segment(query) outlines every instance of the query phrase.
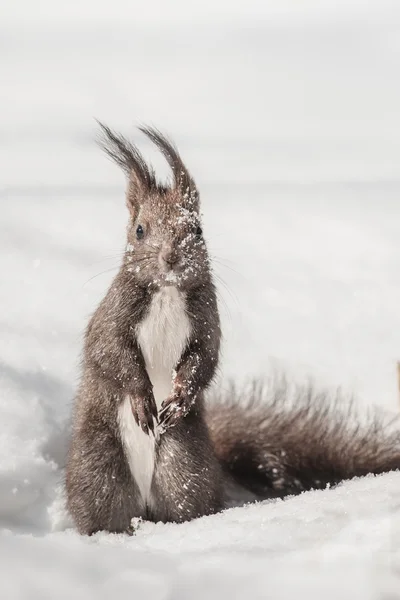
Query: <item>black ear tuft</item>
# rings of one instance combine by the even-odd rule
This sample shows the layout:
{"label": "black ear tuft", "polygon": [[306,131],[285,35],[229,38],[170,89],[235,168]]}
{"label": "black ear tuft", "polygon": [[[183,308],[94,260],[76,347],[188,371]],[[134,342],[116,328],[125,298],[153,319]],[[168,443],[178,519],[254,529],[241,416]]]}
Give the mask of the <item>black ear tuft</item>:
{"label": "black ear tuft", "polygon": [[190,194],[192,197],[197,195],[195,183],[188,170],[184,164],[175,145],[157,129],[143,126],[138,128],[156,145],[165,157],[173,172],[175,187],[179,189],[183,194]]}
{"label": "black ear tuft", "polygon": [[130,178],[134,175],[140,187],[149,190],[156,186],[156,181],[154,173],[152,169],[146,162],[136,146],[120,134],[113,131],[107,126],[99,121],[97,122],[101,129],[101,134],[98,140],[98,144],[115,163],[122,168],[126,175]]}

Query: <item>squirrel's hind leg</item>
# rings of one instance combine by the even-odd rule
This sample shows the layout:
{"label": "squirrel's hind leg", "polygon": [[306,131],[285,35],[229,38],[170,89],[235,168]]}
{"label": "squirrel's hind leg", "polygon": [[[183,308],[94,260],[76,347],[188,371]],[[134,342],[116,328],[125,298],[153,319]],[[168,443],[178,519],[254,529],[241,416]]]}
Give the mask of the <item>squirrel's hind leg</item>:
{"label": "squirrel's hind leg", "polygon": [[152,493],[151,520],[166,522],[182,522],[213,513],[218,512],[224,508],[224,485],[222,472],[213,450],[205,424],[200,416],[190,415],[162,434],[157,449],[156,466],[152,486]]}
{"label": "squirrel's hind leg", "polygon": [[108,428],[99,425],[96,429],[92,421],[90,428],[91,436],[75,434],[70,449],[66,471],[67,506],[78,530],[82,534],[91,535],[99,531],[133,534],[132,519],[136,517],[142,518],[146,517],[145,511],[139,490],[132,476],[124,454],[121,442]]}

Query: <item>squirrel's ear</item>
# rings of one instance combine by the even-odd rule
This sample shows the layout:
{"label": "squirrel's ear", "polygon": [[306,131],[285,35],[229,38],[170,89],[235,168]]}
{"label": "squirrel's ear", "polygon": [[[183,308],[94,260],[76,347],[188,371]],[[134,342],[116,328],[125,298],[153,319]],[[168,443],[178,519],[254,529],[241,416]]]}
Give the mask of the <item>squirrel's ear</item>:
{"label": "squirrel's ear", "polygon": [[123,136],[113,131],[101,122],[97,121],[101,129],[102,134],[98,141],[99,145],[112,160],[122,168],[128,178],[127,201],[128,208],[133,218],[136,216],[141,204],[146,196],[156,185],[155,175],[152,169],[148,166],[143,157],[135,145],[130,142]]}
{"label": "squirrel's ear", "polygon": [[157,129],[148,127],[139,127],[140,131],[146,135],[158,148],[162,153],[166,159],[173,173],[174,181],[174,187],[181,192],[184,204],[189,208],[197,209],[199,204],[199,195],[194,180],[183,162],[175,145]]}

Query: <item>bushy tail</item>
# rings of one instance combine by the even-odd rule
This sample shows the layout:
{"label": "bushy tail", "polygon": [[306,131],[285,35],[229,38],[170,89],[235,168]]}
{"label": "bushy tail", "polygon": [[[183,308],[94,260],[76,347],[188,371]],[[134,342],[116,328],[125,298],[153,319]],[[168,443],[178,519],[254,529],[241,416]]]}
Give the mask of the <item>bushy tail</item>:
{"label": "bushy tail", "polygon": [[209,400],[207,406],[207,420],[216,453],[226,471],[240,487],[251,492],[258,498],[279,497],[336,484],[342,480],[371,473],[376,474],[400,468],[400,419],[387,416],[377,410],[366,415],[358,414],[353,401],[338,392],[316,392],[312,385],[288,385],[284,380],[272,383],[257,381],[239,391],[233,385],[226,391],[214,394]]}

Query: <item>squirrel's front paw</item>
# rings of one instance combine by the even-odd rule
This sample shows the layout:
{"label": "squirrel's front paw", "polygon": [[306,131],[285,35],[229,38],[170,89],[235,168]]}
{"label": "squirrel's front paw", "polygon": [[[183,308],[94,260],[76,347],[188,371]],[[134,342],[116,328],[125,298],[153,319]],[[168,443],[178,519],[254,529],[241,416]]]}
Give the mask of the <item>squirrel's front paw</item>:
{"label": "squirrel's front paw", "polygon": [[142,431],[148,435],[151,430],[154,435],[154,418],[157,422],[157,406],[152,392],[141,395],[132,395],[130,398],[132,412],[137,425],[141,427]]}
{"label": "squirrel's front paw", "polygon": [[187,415],[195,400],[195,396],[185,393],[184,389],[182,388],[172,393],[162,404],[159,414],[159,425],[162,432],[175,425],[179,420]]}

